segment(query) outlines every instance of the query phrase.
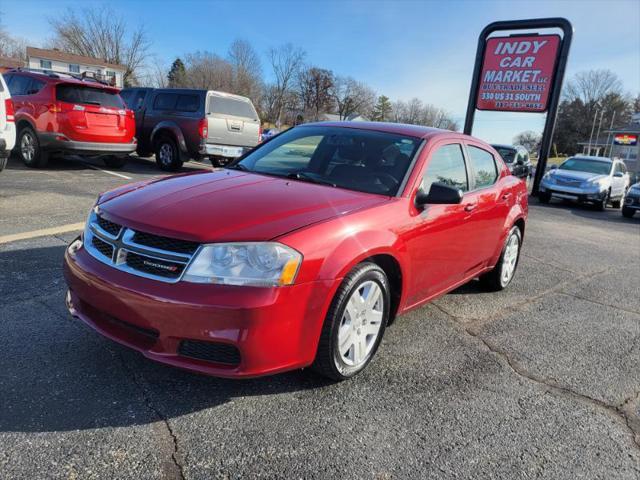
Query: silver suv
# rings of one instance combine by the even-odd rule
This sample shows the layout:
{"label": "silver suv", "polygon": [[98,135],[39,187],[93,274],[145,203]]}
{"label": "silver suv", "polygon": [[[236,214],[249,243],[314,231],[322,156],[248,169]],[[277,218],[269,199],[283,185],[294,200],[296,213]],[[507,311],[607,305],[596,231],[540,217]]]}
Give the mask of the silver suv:
{"label": "silver suv", "polygon": [[538,197],[541,203],[548,203],[552,197],[595,204],[599,210],[604,210],[609,202],[615,208],[620,208],[621,204],[630,181],[625,165],[621,160],[614,160],[605,157],[585,156],[575,156],[569,158],[557,167],[552,166],[550,171],[545,174],[540,184]]}
{"label": "silver suv", "polygon": [[137,152],[139,156],[147,157],[154,153],[159,167],[164,170],[173,171],[179,169],[185,160],[209,157],[214,165],[219,165],[238,157],[248,150],[256,146],[260,141],[260,119],[250,99],[244,97],[223,92],[191,89],[169,89],[130,88],[122,90],[121,95],[128,107],[135,112],[138,144]]}

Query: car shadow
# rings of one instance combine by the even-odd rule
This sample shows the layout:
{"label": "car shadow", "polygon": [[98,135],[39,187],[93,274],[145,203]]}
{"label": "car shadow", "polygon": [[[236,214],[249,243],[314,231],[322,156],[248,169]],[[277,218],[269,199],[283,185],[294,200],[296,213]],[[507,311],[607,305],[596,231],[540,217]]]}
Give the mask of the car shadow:
{"label": "car shadow", "polygon": [[530,200],[535,206],[543,209],[556,210],[561,210],[570,211],[572,215],[583,218],[592,220],[603,221],[620,224],[626,224],[633,223],[638,220],[634,218],[626,218],[622,216],[621,209],[616,209],[609,206],[603,211],[598,210],[595,206],[588,204],[582,204],[564,200],[560,201],[553,199],[549,204],[542,204],[535,198]]}
{"label": "car shadow", "polygon": [[329,386],[334,383],[309,371],[295,371],[268,377],[242,380],[229,380],[200,375],[152,362],[138,353],[106,339],[70,316],[64,306],[65,287],[61,267],[65,245],[0,251],[0,267],[6,275],[0,276],[0,288],[3,292],[3,309],[0,318],[0,331],[4,344],[0,352],[0,432],[51,432],[137,425],[157,422],[160,411],[165,418],[176,417],[221,405],[239,397],[275,395],[286,392],[300,392]]}

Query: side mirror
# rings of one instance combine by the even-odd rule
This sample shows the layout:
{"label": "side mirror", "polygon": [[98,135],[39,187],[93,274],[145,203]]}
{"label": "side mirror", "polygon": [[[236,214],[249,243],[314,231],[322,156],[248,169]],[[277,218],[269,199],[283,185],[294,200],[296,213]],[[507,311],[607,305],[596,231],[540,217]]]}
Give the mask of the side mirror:
{"label": "side mirror", "polygon": [[416,206],[420,207],[429,204],[460,204],[462,201],[463,193],[460,189],[442,184],[443,183],[433,183],[431,186],[428,194],[419,189],[415,201]]}
{"label": "side mirror", "polygon": [[624,175],[624,173],[622,172],[615,172],[613,176],[617,178],[622,178]]}
{"label": "side mirror", "polygon": [[558,168],[558,166],[554,164],[555,165],[551,165],[549,168],[549,170],[554,170]]}

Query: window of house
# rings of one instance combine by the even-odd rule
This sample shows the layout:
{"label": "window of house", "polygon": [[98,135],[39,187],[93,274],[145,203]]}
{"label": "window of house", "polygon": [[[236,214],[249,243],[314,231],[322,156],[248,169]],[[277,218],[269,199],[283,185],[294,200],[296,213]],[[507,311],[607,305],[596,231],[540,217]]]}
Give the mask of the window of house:
{"label": "window of house", "polygon": [[111,71],[107,70],[106,72],[106,76],[109,77],[115,77],[116,75],[115,71]]}
{"label": "window of house", "polygon": [[431,157],[422,181],[422,190],[426,193],[428,193],[433,183],[439,183],[465,191],[468,191],[468,181],[463,152],[460,144],[450,144],[439,148]]}
{"label": "window of house", "polygon": [[69,64],[69,72],[72,73],[80,73],[80,66],[77,64]]}
{"label": "window of house", "polygon": [[494,157],[487,151],[477,147],[469,146],[469,159],[471,168],[474,174],[475,184],[475,188],[483,188],[492,185],[497,179],[497,170]]}
{"label": "window of house", "polygon": [[52,67],[52,62],[49,60],[42,60],[41,58],[40,63],[40,67],[41,69],[50,70]]}

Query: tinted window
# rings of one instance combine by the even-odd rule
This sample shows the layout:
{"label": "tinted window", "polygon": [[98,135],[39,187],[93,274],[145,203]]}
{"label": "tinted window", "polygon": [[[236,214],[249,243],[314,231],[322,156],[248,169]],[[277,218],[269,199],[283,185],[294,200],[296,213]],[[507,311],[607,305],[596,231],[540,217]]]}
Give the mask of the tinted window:
{"label": "tinted window", "polygon": [[194,112],[198,111],[199,107],[199,97],[196,95],[179,95],[176,106],[176,110],[184,112]]}
{"label": "tinted window", "polygon": [[10,92],[12,96],[17,95],[26,95],[27,90],[31,82],[31,78],[26,76],[18,75],[14,75],[9,87]]}
{"label": "tinted window", "polygon": [[514,161],[516,154],[516,150],[511,148],[501,147],[494,147],[499,154],[501,156],[505,163],[511,163]]}
{"label": "tinted window", "polygon": [[94,105],[108,107],[121,108],[125,108],[124,103],[117,92],[104,89],[68,84],[61,84],[56,86],[56,100],[69,103]]}
{"label": "tinted window", "polygon": [[429,161],[422,183],[422,191],[428,193],[433,183],[439,183],[461,189],[463,191],[468,191],[468,182],[463,153],[461,145],[457,144],[452,144],[438,148]]}
{"label": "tinted window", "polygon": [[161,93],[156,96],[153,104],[153,108],[157,110],[174,110],[177,98],[177,95],[172,93]]}
{"label": "tinted window", "polygon": [[475,184],[475,188],[482,188],[492,185],[497,180],[497,170],[494,157],[487,151],[477,147],[469,146],[469,159],[471,168],[474,174]]}
{"label": "tinted window", "polygon": [[209,113],[228,115],[248,118],[257,119],[257,113],[250,102],[232,98],[216,96],[212,96],[209,100],[209,104],[208,109]]}
{"label": "tinted window", "polygon": [[38,93],[44,86],[45,82],[39,80],[33,79],[32,80],[28,88],[27,94],[29,94],[29,95]]}
{"label": "tinted window", "polygon": [[[327,184],[347,189],[386,195],[395,195],[399,188],[421,142],[419,139],[384,133],[350,128],[322,127],[297,127],[282,133],[248,155],[239,164],[246,170],[269,175],[292,178],[313,183]],[[403,150],[409,151],[410,155],[402,154]]]}

